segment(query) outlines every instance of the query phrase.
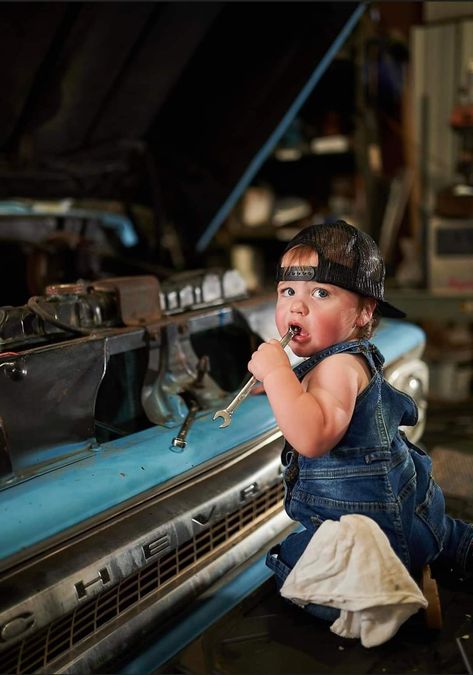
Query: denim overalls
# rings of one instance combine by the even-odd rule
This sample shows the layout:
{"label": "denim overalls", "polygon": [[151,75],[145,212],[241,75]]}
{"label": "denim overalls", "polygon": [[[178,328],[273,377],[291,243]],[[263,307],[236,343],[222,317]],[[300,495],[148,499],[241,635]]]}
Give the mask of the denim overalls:
{"label": "denim overalls", "polygon": [[[463,570],[470,565],[473,554],[473,526],[445,515],[444,496],[431,476],[432,462],[428,455],[409,441],[398,426],[413,426],[417,420],[417,407],[410,397],[387,383],[382,373],[384,359],[376,347],[366,339],[338,343],[313,355],[294,369],[299,380],[326,357],[338,353],[363,354],[372,374],[371,381],[357,398],[351,423],[345,435],[333,449],[320,457],[308,458],[298,454],[286,443],[282,456],[285,486],[285,509],[292,519],[300,522],[305,529],[292,534],[268,552],[267,565],[274,571],[279,588],[321,523],[326,519],[337,520],[344,514],[362,514],[375,520],[387,536],[394,550],[409,571],[415,574],[428,562],[441,555]],[[305,609],[321,618],[331,620],[339,616],[339,610],[308,604]]]}

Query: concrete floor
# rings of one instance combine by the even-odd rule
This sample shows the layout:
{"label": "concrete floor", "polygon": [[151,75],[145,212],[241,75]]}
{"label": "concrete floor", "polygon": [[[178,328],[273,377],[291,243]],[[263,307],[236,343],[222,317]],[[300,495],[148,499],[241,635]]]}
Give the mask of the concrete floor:
{"label": "concrete floor", "polygon": [[[439,586],[443,623],[441,630],[428,630],[423,611],[411,617],[391,640],[381,646],[369,649],[362,647],[360,641],[341,638],[330,632],[327,623],[315,619],[293,605],[287,603],[275,592],[272,578],[183,651],[160,672],[173,673],[277,674],[324,673],[473,673],[473,595]],[[473,403],[469,401],[462,404],[430,403],[422,445],[432,455],[435,476],[445,492],[448,511],[454,516],[473,521]]]}

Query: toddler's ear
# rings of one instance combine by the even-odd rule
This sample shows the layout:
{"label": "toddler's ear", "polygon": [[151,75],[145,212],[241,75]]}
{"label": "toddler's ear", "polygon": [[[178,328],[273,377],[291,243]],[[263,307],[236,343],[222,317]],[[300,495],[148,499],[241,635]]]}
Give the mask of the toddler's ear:
{"label": "toddler's ear", "polygon": [[364,326],[371,320],[377,304],[376,300],[370,298],[366,298],[363,303],[363,306],[359,314],[357,319],[356,324],[360,328]]}

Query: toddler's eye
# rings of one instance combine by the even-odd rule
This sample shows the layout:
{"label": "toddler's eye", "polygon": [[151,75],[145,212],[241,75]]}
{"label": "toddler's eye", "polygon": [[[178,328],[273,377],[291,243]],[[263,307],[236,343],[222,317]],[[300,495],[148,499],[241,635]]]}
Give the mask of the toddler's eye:
{"label": "toddler's eye", "polygon": [[329,296],[329,292],[327,290],[320,288],[315,288],[312,292],[312,296],[315,297],[321,298],[325,298]]}
{"label": "toddler's eye", "polygon": [[284,297],[289,297],[294,295],[295,293],[294,289],[290,287],[280,288],[279,293]]}

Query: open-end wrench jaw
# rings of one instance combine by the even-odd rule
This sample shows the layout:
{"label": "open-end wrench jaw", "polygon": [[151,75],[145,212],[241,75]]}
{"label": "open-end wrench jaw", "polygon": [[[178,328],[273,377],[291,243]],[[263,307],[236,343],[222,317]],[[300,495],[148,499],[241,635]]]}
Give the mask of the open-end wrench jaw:
{"label": "open-end wrench jaw", "polygon": [[[224,428],[230,425],[233,413],[236,409],[247,396],[254,385],[257,381],[253,375],[225,409],[216,411],[212,419],[214,420],[219,417],[223,418],[223,422],[219,426],[219,428]],[[287,333],[281,338],[280,343],[283,348],[285,348],[294,335],[300,332],[289,326]]]}
{"label": "open-end wrench jaw", "polygon": [[224,420],[223,421],[219,426],[219,428],[224,428],[230,425],[231,421],[231,413],[230,413],[225,409],[217,411],[216,411],[213,417],[213,420],[216,420],[216,418],[220,417]]}

